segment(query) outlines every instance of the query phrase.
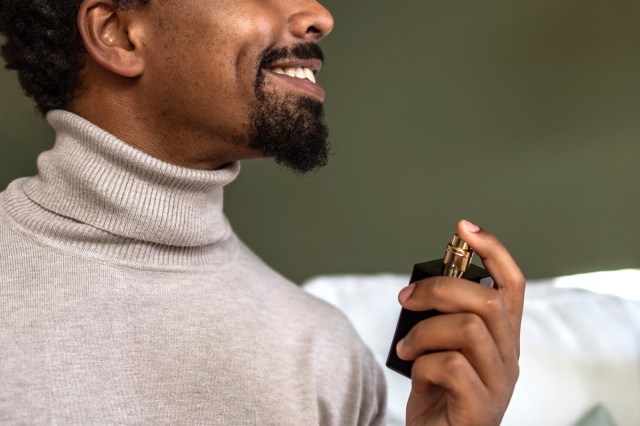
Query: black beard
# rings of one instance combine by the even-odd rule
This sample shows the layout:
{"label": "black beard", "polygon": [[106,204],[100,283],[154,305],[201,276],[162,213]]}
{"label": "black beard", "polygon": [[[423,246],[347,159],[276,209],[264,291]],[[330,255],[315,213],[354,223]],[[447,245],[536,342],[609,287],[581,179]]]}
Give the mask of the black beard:
{"label": "black beard", "polygon": [[[282,95],[267,91],[264,86],[264,74],[269,62],[274,62],[290,53],[285,49],[272,49],[264,55],[256,81],[255,93],[256,101],[251,109],[249,121],[249,146],[272,158],[279,164],[299,174],[307,173],[327,164],[330,148],[328,141],[328,130],[323,120],[324,110],[322,102],[306,97],[292,94]],[[322,56],[315,44],[305,44],[293,49],[294,58],[305,59]]]}

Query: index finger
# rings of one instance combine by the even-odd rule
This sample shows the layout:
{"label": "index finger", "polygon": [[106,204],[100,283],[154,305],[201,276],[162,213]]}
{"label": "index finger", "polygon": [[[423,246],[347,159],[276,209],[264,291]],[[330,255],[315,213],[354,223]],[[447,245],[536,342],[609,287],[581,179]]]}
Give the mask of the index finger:
{"label": "index finger", "polygon": [[483,229],[463,219],[457,226],[458,233],[480,257],[485,267],[494,280],[496,289],[502,294],[514,328],[519,333],[524,299],[525,279],[520,269],[508,251],[495,236]]}

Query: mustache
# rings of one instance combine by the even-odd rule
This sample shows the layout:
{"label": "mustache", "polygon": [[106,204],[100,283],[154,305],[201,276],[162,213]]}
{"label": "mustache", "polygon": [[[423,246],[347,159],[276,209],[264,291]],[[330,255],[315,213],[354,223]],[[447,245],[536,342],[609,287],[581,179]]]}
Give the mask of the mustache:
{"label": "mustache", "polygon": [[281,60],[288,59],[297,59],[301,60],[310,59],[319,59],[320,61],[324,61],[324,55],[320,47],[316,43],[308,42],[289,47],[273,47],[266,49],[261,58],[259,70],[265,69]]}

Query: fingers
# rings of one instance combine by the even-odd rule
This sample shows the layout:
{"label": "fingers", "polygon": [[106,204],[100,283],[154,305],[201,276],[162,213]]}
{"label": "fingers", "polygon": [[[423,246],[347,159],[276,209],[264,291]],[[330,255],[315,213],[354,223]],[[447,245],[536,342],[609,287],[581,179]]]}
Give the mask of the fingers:
{"label": "fingers", "polygon": [[474,369],[461,352],[451,351],[433,353],[419,358],[414,363],[412,371],[412,391],[419,393],[426,393],[432,390],[432,386],[439,386],[447,390],[455,400],[459,401],[462,406],[472,404],[479,394],[487,394],[482,382]]}
{"label": "fingers", "polygon": [[485,267],[492,277],[496,287],[503,296],[510,314],[512,323],[519,334],[520,325],[524,297],[525,281],[523,274],[507,250],[494,235],[464,220],[458,223],[457,229],[459,234],[481,258]]}
{"label": "fingers", "polygon": [[[476,425],[499,425],[509,400],[512,389],[508,387],[496,392],[491,392],[485,387],[467,358],[459,352],[455,351],[433,353],[418,358],[414,364],[412,371],[412,389],[407,408],[407,424],[432,424],[437,419],[438,401],[441,405],[446,405],[446,413],[437,424]],[[446,389],[446,395],[442,396],[438,389]],[[419,418],[422,413],[426,414],[425,418]],[[434,397],[439,400],[434,402]],[[446,402],[442,403],[444,397]]]}
{"label": "fingers", "polygon": [[[443,313],[472,313],[480,317],[485,324],[498,349],[503,363],[511,368],[516,368],[518,355],[517,335],[512,324],[502,295],[494,289],[485,287],[469,281],[448,277],[433,277],[413,284],[413,290],[408,298],[403,299],[401,294],[401,304],[406,309],[414,311],[426,311],[434,309]],[[444,315],[446,319],[450,315]]]}
{"label": "fingers", "polygon": [[504,387],[509,379],[514,379],[511,372],[506,369],[495,342],[482,319],[477,314],[457,314],[441,315],[429,318],[418,323],[397,346],[397,353],[400,358],[406,360],[414,360],[428,352],[458,350],[464,355],[476,372],[483,384],[491,390],[498,391]]}
{"label": "fingers", "polygon": [[399,344],[396,350],[402,359],[415,360],[412,370],[412,390],[407,408],[407,419],[414,419],[414,424],[423,424],[436,413],[446,413],[446,421],[455,424],[499,424],[518,377],[519,336],[524,296],[524,277],[508,251],[493,235],[466,221],[458,223],[458,233],[482,259],[495,284],[495,288],[488,288],[463,279],[448,277],[431,277],[412,284],[400,292],[399,301],[404,308],[413,311],[439,310],[440,315],[430,317],[416,324]]}
{"label": "fingers", "polygon": [[524,278],[520,270],[504,246],[490,233],[466,221],[459,221],[458,232],[482,258],[488,271],[494,279],[495,287],[489,288],[464,280],[447,277],[435,277],[420,281],[404,289],[399,295],[400,301],[404,308],[414,311],[424,311],[434,309],[444,313],[460,313],[465,312],[474,313],[482,318],[495,341],[504,363],[508,366],[516,365],[519,354],[519,339],[524,293]]}

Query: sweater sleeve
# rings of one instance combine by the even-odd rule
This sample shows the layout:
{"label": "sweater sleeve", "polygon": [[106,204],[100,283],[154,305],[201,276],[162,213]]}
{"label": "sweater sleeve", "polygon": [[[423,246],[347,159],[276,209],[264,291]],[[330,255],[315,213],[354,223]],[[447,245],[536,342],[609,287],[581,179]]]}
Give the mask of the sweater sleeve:
{"label": "sweater sleeve", "polygon": [[384,375],[379,364],[375,360],[371,353],[368,358],[369,367],[369,373],[367,374],[367,385],[370,389],[365,397],[370,402],[366,404],[362,404],[359,424],[364,425],[384,425],[386,416],[387,394],[387,389]]}
{"label": "sweater sleeve", "polygon": [[325,326],[321,329],[328,332],[322,344],[317,348],[316,365],[318,396],[319,425],[351,425],[356,426],[383,425],[385,420],[387,395],[385,378],[381,367],[370,350],[364,343],[347,317],[334,306],[325,305],[329,312],[325,312]]}

